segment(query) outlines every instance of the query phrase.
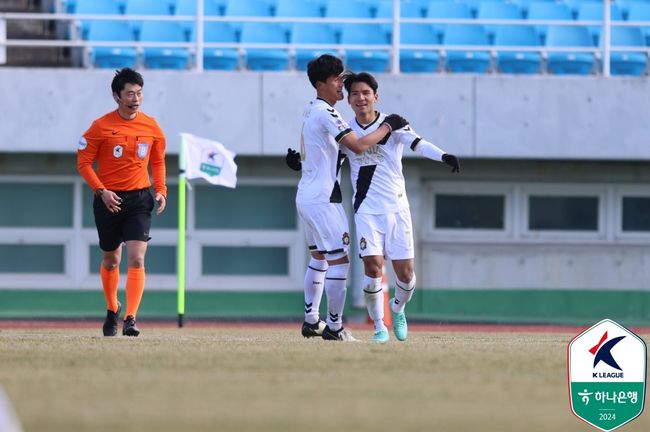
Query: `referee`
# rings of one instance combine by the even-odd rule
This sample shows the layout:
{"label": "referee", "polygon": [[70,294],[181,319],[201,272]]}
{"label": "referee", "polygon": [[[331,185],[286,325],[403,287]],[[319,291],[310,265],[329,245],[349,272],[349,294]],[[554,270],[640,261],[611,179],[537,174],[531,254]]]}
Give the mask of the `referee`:
{"label": "referee", "polygon": [[[126,311],[124,315],[123,336],[138,336],[140,332],[136,324],[136,317],[145,286],[145,272],[144,263],[151,222],[151,213],[154,207],[154,199],[158,204],[156,215],[165,210],[167,190],[166,186],[165,139],[163,132],[155,119],[139,111],[143,98],[143,77],[128,67],[116,72],[111,84],[112,94],[118,108],[95,120],[79,140],[77,158],[78,171],[94,192],[93,210],[102,254],[100,273],[103,289],[107,304],[107,313],[103,328],[103,336],[116,336],[121,308],[117,295],[119,280],[119,267],[122,255],[122,243],[126,244],[128,268],[126,284]],[[149,164],[153,175],[155,198],[150,193],[151,182],[148,171]],[[96,161],[96,170],[92,167]]]}

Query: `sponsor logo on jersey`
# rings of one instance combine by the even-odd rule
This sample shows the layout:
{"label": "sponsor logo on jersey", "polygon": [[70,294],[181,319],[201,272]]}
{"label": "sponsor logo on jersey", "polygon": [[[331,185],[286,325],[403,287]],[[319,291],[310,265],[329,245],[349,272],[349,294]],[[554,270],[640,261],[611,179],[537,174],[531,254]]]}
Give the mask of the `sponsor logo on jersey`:
{"label": "sponsor logo on jersey", "polygon": [[78,146],[78,150],[82,150],[86,149],[87,145],[87,140],[83,136],[79,139]]}

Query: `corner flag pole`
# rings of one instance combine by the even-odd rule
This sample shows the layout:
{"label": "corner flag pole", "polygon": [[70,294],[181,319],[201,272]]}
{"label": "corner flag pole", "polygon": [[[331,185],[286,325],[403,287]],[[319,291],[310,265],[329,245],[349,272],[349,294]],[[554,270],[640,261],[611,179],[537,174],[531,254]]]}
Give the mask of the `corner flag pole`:
{"label": "corner flag pole", "polygon": [[181,135],[179,154],[179,171],[178,210],[178,236],[177,259],[178,285],[177,293],[178,311],[178,328],[183,327],[183,319],[185,311],[185,261],[186,250],[185,246],[186,234],[186,183],[185,170],[184,139]]}

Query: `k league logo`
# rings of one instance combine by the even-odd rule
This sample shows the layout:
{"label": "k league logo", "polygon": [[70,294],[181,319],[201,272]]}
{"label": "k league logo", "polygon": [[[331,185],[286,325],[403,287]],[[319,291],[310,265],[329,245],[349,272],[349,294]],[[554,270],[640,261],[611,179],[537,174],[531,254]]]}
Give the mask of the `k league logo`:
{"label": "k league logo", "polygon": [[568,345],[568,374],[571,409],[576,416],[587,423],[603,431],[611,431],[633,420],[642,413],[644,405],[647,349],[644,341],[628,329],[609,319],[605,319],[574,338]]}

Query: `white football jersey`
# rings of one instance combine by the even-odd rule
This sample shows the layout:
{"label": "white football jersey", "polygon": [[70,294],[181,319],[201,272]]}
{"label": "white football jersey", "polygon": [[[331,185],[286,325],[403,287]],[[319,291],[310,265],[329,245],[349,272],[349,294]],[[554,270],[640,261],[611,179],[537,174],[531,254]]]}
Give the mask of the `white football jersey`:
{"label": "white football jersey", "polygon": [[322,99],[318,98],[311,101],[304,112],[300,151],[302,164],[302,174],[298,187],[296,202],[305,204],[341,202],[341,197],[339,183],[339,141],[352,130],[335,109]]}
{"label": "white football jersey", "polygon": [[[377,145],[373,146],[361,154],[357,154],[346,148],[341,149],[348,158],[351,169],[351,179],[353,187],[353,206],[355,213],[374,214],[395,213],[410,206],[406,194],[404,177],[402,171],[402,159],[404,144],[413,148],[422,139],[408,126],[392,132],[382,139]],[[361,126],[354,117],[350,122],[351,128],[360,138],[376,130],[387,115],[383,113],[379,113],[372,124]]]}

